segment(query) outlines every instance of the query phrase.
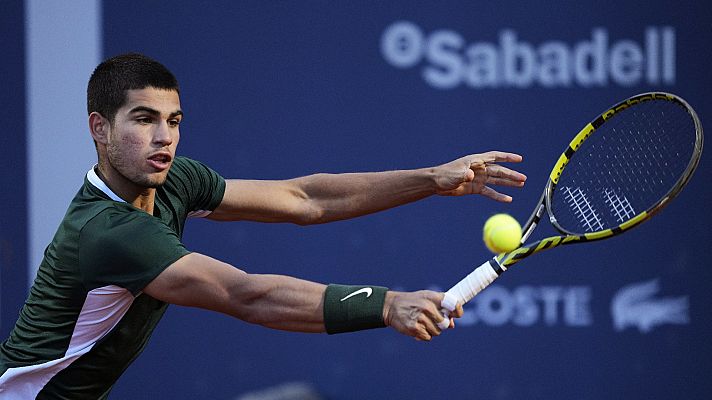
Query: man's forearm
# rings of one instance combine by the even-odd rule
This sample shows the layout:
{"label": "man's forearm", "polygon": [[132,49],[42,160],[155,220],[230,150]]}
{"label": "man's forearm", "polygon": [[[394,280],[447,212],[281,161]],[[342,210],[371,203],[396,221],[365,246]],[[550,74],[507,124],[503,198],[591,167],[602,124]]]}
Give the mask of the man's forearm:
{"label": "man's forearm", "polygon": [[268,275],[250,274],[238,286],[231,288],[232,299],[229,303],[231,309],[228,313],[243,320],[275,329],[304,332],[324,332],[323,310],[323,294],[326,286],[321,284],[281,275]]}
{"label": "man's forearm", "polygon": [[363,173],[327,174],[317,174],[295,179],[294,183],[298,185],[305,194],[311,211],[310,223],[323,223],[356,217],[380,211],[422,199],[435,193],[435,187],[432,169],[427,169]]}

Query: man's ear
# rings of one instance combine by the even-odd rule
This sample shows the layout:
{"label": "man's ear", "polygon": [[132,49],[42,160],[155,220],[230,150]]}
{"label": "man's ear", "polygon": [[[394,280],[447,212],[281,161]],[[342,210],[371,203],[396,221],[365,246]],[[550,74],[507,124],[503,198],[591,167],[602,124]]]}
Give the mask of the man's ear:
{"label": "man's ear", "polygon": [[96,143],[107,144],[108,140],[108,136],[110,129],[110,122],[103,116],[97,112],[92,112],[89,116],[89,124],[90,132],[92,137]]}

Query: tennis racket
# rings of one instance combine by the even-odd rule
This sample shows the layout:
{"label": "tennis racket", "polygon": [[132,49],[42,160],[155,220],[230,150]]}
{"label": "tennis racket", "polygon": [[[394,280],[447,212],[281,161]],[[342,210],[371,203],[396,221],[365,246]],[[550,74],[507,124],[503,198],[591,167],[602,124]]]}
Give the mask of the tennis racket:
{"label": "tennis racket", "polygon": [[[459,303],[465,304],[516,263],[538,252],[559,246],[605,239],[621,234],[649,219],[674,199],[686,185],[698,165],[703,147],[703,130],[697,114],[686,101],[676,95],[660,92],[650,92],[631,97],[613,106],[597,117],[577,134],[555,164],[536,207],[522,229],[522,237],[519,248],[496,256],[484,263],[446,292],[442,305],[445,317]],[[548,237],[525,244],[546,212],[550,223],[561,235]],[[446,329],[450,318],[445,318],[439,328]]]}

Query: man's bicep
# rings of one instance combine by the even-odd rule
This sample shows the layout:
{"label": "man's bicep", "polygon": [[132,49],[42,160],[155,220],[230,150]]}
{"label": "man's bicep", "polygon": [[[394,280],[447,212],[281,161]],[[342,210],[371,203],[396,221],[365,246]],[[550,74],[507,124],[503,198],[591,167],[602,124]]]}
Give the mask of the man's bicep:
{"label": "man's bicep", "polygon": [[231,179],[226,181],[226,186],[223,199],[220,204],[208,217],[209,219],[225,221],[244,220],[263,222],[285,222],[302,223],[309,215],[307,197],[303,190],[292,181],[250,180]]}
{"label": "man's bicep", "polygon": [[234,300],[231,296],[234,288],[246,283],[248,275],[244,272],[226,263],[198,253],[191,253],[179,259],[169,266],[155,278],[144,288],[143,292],[157,299],[168,303],[192,307],[196,307],[234,315],[234,310],[231,306]]}

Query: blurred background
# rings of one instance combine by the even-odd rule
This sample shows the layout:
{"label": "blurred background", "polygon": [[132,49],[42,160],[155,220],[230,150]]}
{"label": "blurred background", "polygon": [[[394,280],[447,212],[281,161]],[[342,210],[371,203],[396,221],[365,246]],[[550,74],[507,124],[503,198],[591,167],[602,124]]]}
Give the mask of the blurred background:
{"label": "blurred background", "polygon": [[[183,239],[189,249],[211,255],[250,272],[286,274],[326,283],[372,283],[405,290],[446,289],[490,256],[480,239],[483,222],[493,213],[508,212],[524,223],[540,194],[553,163],[575,133],[609,105],[642,91],[670,91],[683,97],[697,110],[704,126],[712,114],[712,103],[705,97],[712,84],[708,62],[712,40],[712,5],[706,2],[552,1],[537,4],[518,1],[377,2],[277,1],[95,1],[4,0],[0,6],[0,41],[4,49],[0,69],[0,200],[0,336],[3,340],[12,328],[44,250],[95,156],[86,121],[85,89],[90,72],[104,58],[129,51],[145,53],[167,65],[179,79],[184,118],[179,154],[199,159],[229,178],[281,179],[319,172],[371,171],[432,166],[466,154],[496,149],[521,153],[525,161],[515,167],[530,177],[523,190],[503,190],[515,198],[509,206],[478,197],[435,198],[359,219],[309,227],[275,224],[190,222]],[[712,276],[709,268],[712,189],[709,153],[704,153],[696,175],[678,199],[653,220],[628,234],[608,241],[562,248],[527,259],[470,303],[457,328],[429,343],[419,343],[387,329],[332,336],[273,331],[204,311],[171,306],[146,350],[115,385],[111,398],[231,399],[594,399],[705,399],[710,397]]]}

